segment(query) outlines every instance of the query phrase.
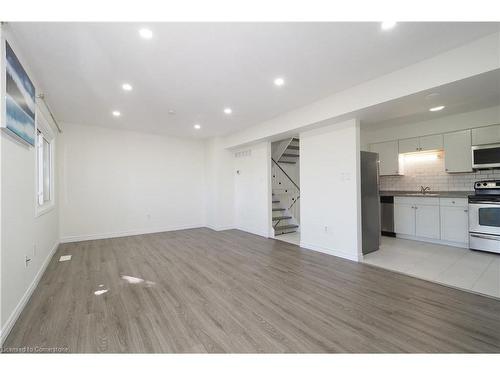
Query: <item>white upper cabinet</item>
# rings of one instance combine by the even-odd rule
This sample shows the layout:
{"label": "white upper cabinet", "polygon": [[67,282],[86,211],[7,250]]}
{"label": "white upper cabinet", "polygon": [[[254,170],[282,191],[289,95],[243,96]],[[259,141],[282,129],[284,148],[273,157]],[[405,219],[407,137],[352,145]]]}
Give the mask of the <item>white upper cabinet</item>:
{"label": "white upper cabinet", "polygon": [[421,137],[419,138],[420,142],[420,151],[424,151],[439,150],[443,149],[443,136],[442,134],[438,134],[436,135],[432,135]]}
{"label": "white upper cabinet", "polygon": [[444,134],[444,142],[445,171],[449,173],[462,172],[472,172],[471,136],[471,130],[465,130],[456,132]]}
{"label": "white upper cabinet", "polygon": [[490,126],[472,129],[472,145],[478,145],[491,144],[500,143],[500,125],[493,125],[495,126]]}
{"label": "white upper cabinet", "polygon": [[370,151],[374,152],[379,154],[379,173],[381,176],[386,175],[397,175],[402,174],[399,164],[399,160],[398,141],[391,141],[387,142],[377,143],[370,145]]}
{"label": "white upper cabinet", "polygon": [[414,152],[435,150],[439,150],[443,148],[443,137],[442,133],[437,135],[433,135],[403,139],[399,140],[399,153],[409,153]]}
{"label": "white upper cabinet", "polygon": [[399,153],[407,153],[416,152],[420,151],[420,146],[419,139],[420,138],[417,137],[413,138],[403,139],[399,140]]}

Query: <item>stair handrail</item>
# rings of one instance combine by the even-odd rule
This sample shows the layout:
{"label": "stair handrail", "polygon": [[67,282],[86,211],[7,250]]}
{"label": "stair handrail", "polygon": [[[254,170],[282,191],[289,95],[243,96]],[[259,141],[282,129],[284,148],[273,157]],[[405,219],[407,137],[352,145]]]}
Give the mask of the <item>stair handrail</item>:
{"label": "stair handrail", "polygon": [[[290,210],[300,198],[300,196],[300,195],[296,197],[298,198],[293,199],[293,202],[287,210]],[[275,229],[281,221],[281,219],[278,219],[276,223],[276,224],[273,225],[274,230]]]}
{"label": "stair handrail", "polygon": [[299,187],[293,180],[283,169],[271,156],[271,159],[285,175],[290,181],[297,189],[300,193],[300,189]]}
{"label": "stair handrail", "polygon": [[293,141],[294,138],[292,136],[292,138],[282,141],[287,143],[283,145],[282,146],[279,154],[271,154],[271,158],[272,157],[278,156],[274,159],[276,160],[280,160],[282,156],[286,151],[287,149]]}
{"label": "stair handrail", "polygon": [[[300,189],[299,187],[293,180],[274,159],[274,158],[271,157],[271,159],[276,165],[290,181],[297,189],[299,193],[298,197],[296,198],[292,204],[288,209],[289,210],[300,198]],[[273,226],[273,228],[276,228],[280,222],[281,220],[282,219],[278,219],[278,221]]]}

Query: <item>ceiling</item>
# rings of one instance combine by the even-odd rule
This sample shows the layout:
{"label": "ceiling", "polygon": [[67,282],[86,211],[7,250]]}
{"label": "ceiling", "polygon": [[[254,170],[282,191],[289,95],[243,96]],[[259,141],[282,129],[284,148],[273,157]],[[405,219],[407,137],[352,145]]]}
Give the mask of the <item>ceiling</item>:
{"label": "ceiling", "polygon": [[[427,90],[374,106],[366,108],[350,115],[359,118],[364,129],[374,130],[378,128],[390,127],[408,123],[420,122],[460,113],[467,112],[500,105],[500,69],[488,72]],[[445,105],[443,110],[430,113],[429,108]]]}
{"label": "ceiling", "polygon": [[[127,129],[180,136],[203,137],[225,135],[259,123],[344,89],[417,62],[499,30],[499,23],[400,23],[391,31],[381,31],[379,23],[336,23],[14,23],[10,23],[14,35],[58,120],[62,122]],[[138,35],[138,29],[145,26],[154,32],[153,39],[145,40]],[[275,77],[284,77],[285,85],[277,88],[273,83]],[[133,90],[125,93],[120,86],[125,82],[132,84]],[[224,107],[231,107],[234,112],[228,116],[223,113]],[[116,119],[110,114],[117,109],[123,114]],[[200,131],[192,128],[197,122],[201,125]]]}

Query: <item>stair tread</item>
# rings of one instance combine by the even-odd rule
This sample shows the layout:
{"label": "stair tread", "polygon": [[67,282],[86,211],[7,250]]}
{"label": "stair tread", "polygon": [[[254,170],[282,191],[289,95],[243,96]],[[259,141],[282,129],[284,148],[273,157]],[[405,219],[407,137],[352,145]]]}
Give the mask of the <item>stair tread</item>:
{"label": "stair tread", "polygon": [[297,228],[300,226],[295,224],[294,224],[291,224],[287,225],[279,226],[275,227],[275,230],[283,230]]}
{"label": "stair tread", "polygon": [[284,153],[283,152],[282,157],[299,157],[299,154],[292,154],[288,153]]}
{"label": "stair tread", "polygon": [[274,220],[272,221],[277,220],[283,220],[290,219],[293,217],[289,216],[279,216],[271,218]]}
{"label": "stair tread", "polygon": [[285,211],[285,209],[283,208],[273,208],[272,211]]}
{"label": "stair tread", "polygon": [[291,145],[290,144],[287,148],[287,149],[294,150],[299,150],[299,146]]}
{"label": "stair tread", "polygon": [[273,200],[272,203],[280,203],[280,201],[278,200]]}
{"label": "stair tread", "polygon": [[279,163],[290,164],[296,164],[296,162],[288,161],[281,161],[280,159]]}
{"label": "stair tread", "polygon": [[275,233],[275,236],[283,235],[286,234],[295,233],[298,231],[294,230],[289,230],[291,231],[286,231],[278,233]]}

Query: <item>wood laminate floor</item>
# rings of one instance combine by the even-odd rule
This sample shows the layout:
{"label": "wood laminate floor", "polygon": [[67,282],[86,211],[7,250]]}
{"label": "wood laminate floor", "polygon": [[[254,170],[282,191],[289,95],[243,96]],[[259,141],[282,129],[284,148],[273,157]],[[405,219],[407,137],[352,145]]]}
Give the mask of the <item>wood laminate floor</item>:
{"label": "wood laminate floor", "polygon": [[[500,301],[446,287],[378,268],[299,248],[295,245],[234,230],[217,232],[207,229],[188,230],[67,244],[60,246],[28,304],[5,342],[4,347],[66,348],[71,352],[383,352],[500,352]],[[58,262],[59,256],[67,254],[74,256],[70,262]]]}

